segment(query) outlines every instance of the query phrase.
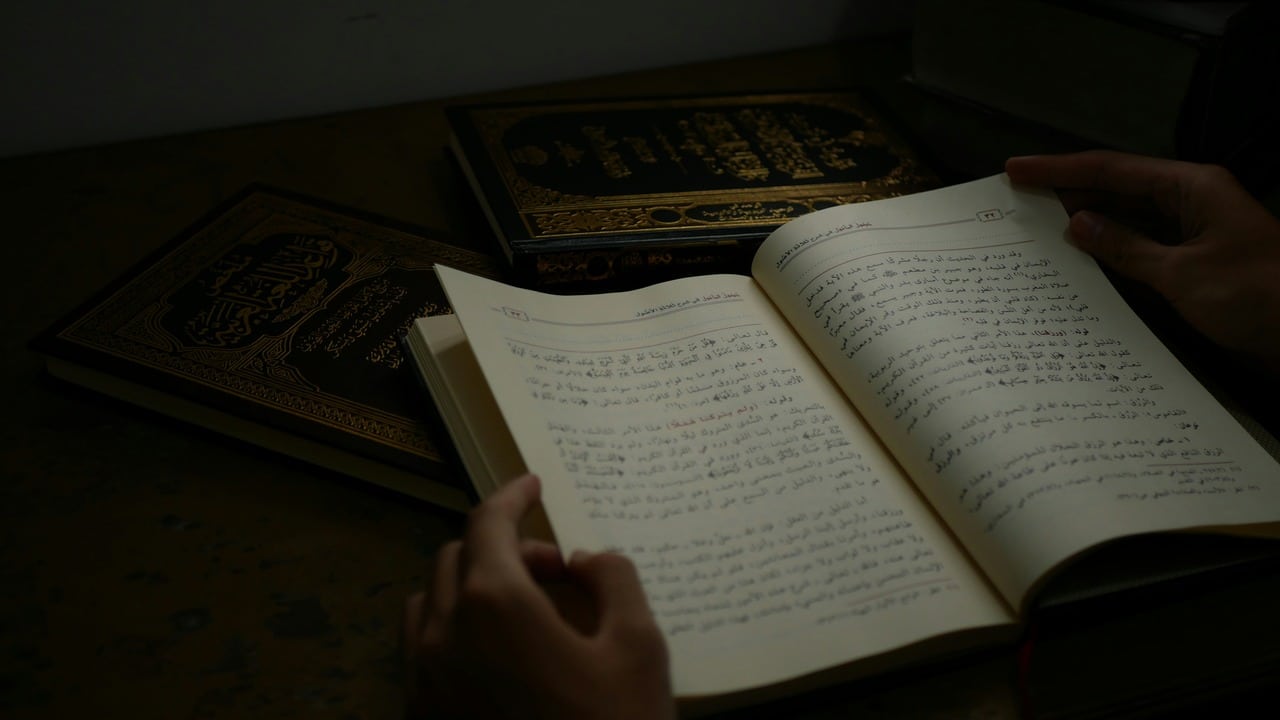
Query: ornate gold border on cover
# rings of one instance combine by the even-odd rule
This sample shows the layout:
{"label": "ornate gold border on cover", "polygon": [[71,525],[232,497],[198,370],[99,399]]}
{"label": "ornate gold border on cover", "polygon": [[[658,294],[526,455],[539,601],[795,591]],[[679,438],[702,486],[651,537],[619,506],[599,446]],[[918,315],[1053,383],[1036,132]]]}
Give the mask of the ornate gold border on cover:
{"label": "ornate gold border on cover", "polygon": [[[530,238],[567,237],[701,227],[749,227],[776,226],[800,213],[776,214],[777,205],[813,210],[821,206],[896,196],[922,189],[935,180],[906,141],[884,125],[878,115],[867,108],[864,100],[854,92],[763,94],[744,96],[623,100],[476,109],[470,113],[486,152],[503,181]],[[499,151],[505,131],[520,121],[541,115],[605,110],[702,108],[753,104],[767,105],[797,103],[824,106],[859,116],[868,126],[860,135],[868,144],[889,148],[900,161],[891,171],[873,181],[778,185],[765,188],[602,196],[571,195],[532,184],[520,174],[505,153]],[[694,211],[709,208],[721,216],[709,220]]]}
{"label": "ornate gold border on cover", "polygon": [[491,276],[496,268],[485,258],[445,244],[259,191],[249,196],[210,223],[59,334],[59,338],[242,400],[296,416],[335,430],[433,460],[440,455],[423,428],[414,421],[320,391],[282,361],[294,330],[323,307],[314,302],[299,312],[287,338],[263,337],[235,350],[191,349],[175,354],[184,345],[158,325],[158,318],[169,308],[168,297],[177,277],[186,283],[251,232],[262,232],[263,227],[290,222],[326,235],[351,249],[354,260],[346,269],[351,277],[339,287],[328,288],[326,295],[332,297],[343,289],[377,275],[390,262],[407,269],[430,267],[427,257]]}

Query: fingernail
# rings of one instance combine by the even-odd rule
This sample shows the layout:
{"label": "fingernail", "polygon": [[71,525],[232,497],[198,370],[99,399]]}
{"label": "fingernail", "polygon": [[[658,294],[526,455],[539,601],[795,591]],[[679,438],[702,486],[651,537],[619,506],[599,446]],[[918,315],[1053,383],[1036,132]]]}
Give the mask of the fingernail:
{"label": "fingernail", "polygon": [[575,550],[571,555],[569,559],[568,564],[572,565],[587,561],[593,554],[584,550]]}
{"label": "fingernail", "polygon": [[1089,241],[1094,240],[1102,233],[1104,224],[1101,217],[1091,211],[1079,211],[1072,216],[1070,224],[1071,236],[1074,240]]}

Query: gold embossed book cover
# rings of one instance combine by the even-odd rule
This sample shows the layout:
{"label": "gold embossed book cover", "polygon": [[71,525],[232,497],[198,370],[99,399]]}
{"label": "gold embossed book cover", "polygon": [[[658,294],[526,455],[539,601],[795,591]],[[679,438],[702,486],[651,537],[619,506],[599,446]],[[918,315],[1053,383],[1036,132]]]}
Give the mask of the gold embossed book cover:
{"label": "gold embossed book cover", "polygon": [[550,290],[615,289],[708,271],[747,272],[751,254],[767,234],[796,216],[829,206],[904,195],[938,186],[941,180],[887,115],[860,92],[844,91],[452,106],[446,110],[453,134],[450,146],[510,264],[527,283]]}
{"label": "gold embossed book cover", "polygon": [[53,375],[262,446],[446,506],[465,508],[471,491],[457,479],[416,394],[416,381],[405,366],[399,341],[414,318],[451,312],[433,272],[434,263],[460,264],[494,278],[503,270],[498,260],[449,245],[420,230],[276,189],[250,186],[31,343],[44,356]]}

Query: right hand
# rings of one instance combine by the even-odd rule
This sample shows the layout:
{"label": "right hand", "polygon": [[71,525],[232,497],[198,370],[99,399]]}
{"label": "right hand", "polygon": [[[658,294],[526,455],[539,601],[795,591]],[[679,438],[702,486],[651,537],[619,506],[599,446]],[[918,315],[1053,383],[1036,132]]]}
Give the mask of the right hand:
{"label": "right hand", "polygon": [[403,633],[408,682],[407,717],[450,717],[668,720],[675,717],[665,642],[651,612],[634,566],[627,558],[613,553],[576,554],[565,564],[554,544],[520,539],[517,526],[521,518],[539,501],[539,478],[528,474],[510,482],[471,512],[463,540],[447,543],[439,552],[429,588],[408,598]]}
{"label": "right hand", "polygon": [[[1220,167],[1106,151],[1092,151],[1072,154],[1017,157],[1007,160],[1006,171],[1013,182],[1058,189],[1071,217],[1069,228],[1071,241],[1097,258],[1104,265],[1159,292],[1189,324],[1218,345],[1250,357],[1274,371],[1280,371],[1280,221],[1246,191],[1229,172]],[[1149,230],[1162,224],[1168,229],[1158,243]],[[1120,221],[1119,217],[1136,220],[1135,225]]]}

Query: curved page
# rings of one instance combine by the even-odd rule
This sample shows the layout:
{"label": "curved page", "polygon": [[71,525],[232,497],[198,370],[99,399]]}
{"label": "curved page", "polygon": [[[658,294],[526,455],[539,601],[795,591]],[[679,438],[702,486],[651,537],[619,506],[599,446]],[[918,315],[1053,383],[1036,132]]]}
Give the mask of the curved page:
{"label": "curved page", "polygon": [[1280,467],[1166,349],[1123,301],[1091,258],[1065,243],[1067,216],[1052,193],[1014,188],[1003,175],[917,195],[828,209],[799,218],[772,234],[756,255],[753,274],[1015,608],[1048,570],[1084,549],[1113,538],[1153,531],[1280,520]]}
{"label": "curved page", "polygon": [[441,267],[438,273],[528,467],[544,480],[544,503],[563,551],[617,549],[634,559],[671,650],[675,688],[680,697],[715,694],[772,683],[957,631],[1011,623],[1009,613],[846,401],[749,277],[705,276],[626,293],[564,297],[521,290]]}

